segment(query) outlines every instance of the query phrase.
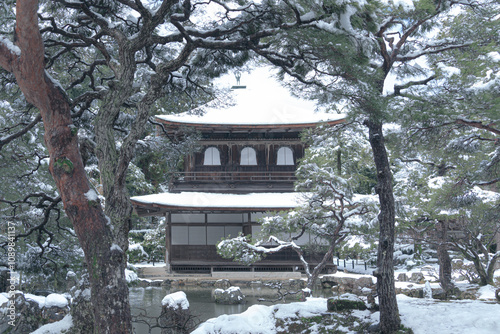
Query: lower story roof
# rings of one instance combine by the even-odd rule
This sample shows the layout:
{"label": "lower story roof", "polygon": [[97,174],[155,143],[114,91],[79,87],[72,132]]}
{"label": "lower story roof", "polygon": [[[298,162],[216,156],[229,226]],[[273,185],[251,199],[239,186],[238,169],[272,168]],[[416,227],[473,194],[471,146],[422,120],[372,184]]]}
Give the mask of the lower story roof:
{"label": "lower story roof", "polygon": [[238,194],[199,192],[181,192],[179,193],[166,193],[149,195],[132,197],[131,200],[135,210],[139,216],[155,216],[162,215],[168,212],[262,212],[289,210],[299,206],[301,197],[300,193],[291,192],[283,193],[258,193]]}

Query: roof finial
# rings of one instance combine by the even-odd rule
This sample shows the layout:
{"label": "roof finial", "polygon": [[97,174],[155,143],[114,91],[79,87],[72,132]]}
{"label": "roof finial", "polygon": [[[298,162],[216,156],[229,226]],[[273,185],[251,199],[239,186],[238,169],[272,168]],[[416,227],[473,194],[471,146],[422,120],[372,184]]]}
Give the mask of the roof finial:
{"label": "roof finial", "polygon": [[236,79],[236,85],[231,87],[231,89],[243,89],[247,87],[245,86],[241,86],[240,82],[241,78],[241,73],[238,69],[234,74]]}
{"label": "roof finial", "polygon": [[239,86],[240,85],[241,73],[240,71],[236,71],[235,73],[235,77],[237,82],[237,86]]}

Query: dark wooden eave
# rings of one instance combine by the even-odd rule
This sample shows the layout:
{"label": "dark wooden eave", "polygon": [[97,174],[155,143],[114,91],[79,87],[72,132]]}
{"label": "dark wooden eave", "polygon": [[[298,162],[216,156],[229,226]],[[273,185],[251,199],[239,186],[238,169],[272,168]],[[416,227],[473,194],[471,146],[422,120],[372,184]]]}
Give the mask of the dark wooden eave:
{"label": "dark wooden eave", "polygon": [[201,123],[179,122],[171,121],[162,119],[157,116],[154,118],[158,122],[166,125],[165,129],[169,132],[176,132],[183,128],[193,128],[201,132],[225,132],[229,133],[240,132],[245,132],[249,133],[254,132],[290,132],[292,131],[299,132],[307,128],[312,128],[322,124],[326,124],[331,126],[345,122],[345,119],[320,122],[301,123],[283,124],[207,124]]}

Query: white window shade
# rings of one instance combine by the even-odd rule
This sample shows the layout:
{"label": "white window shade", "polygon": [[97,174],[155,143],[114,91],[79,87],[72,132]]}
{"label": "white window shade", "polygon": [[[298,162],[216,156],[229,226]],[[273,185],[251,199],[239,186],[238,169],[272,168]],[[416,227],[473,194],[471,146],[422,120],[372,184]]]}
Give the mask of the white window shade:
{"label": "white window shade", "polygon": [[293,151],[288,147],[282,147],[278,150],[277,157],[277,165],[294,165]]}
{"label": "white window shade", "polygon": [[240,165],[257,165],[256,153],[255,149],[248,147],[242,148],[240,160]]}
{"label": "white window shade", "polygon": [[220,153],[218,149],[214,147],[210,147],[205,150],[204,155],[204,165],[221,165],[220,157]]}

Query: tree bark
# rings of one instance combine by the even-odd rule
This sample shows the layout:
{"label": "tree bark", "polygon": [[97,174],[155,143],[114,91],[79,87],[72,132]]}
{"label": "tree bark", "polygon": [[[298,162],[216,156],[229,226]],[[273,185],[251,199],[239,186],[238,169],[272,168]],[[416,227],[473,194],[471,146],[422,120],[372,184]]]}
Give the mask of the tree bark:
{"label": "tree bark", "polygon": [[393,254],[394,250],[395,228],[395,203],[393,195],[392,178],[388,156],[385,147],[384,138],[382,128],[382,122],[376,119],[376,115],[372,111],[370,118],[364,122],[369,131],[369,140],[372,150],[376,167],[378,183],[376,187],[376,193],[378,194],[380,205],[380,212],[378,218],[380,230],[379,235],[379,241],[377,257],[377,268],[374,273],[377,278],[377,292],[379,300],[380,314],[380,327],[381,333],[391,333],[397,331],[401,325],[395,291]]}
{"label": "tree bark", "polygon": [[66,213],[72,223],[84,252],[91,285],[91,299],[94,311],[94,332],[105,333],[131,333],[131,319],[127,284],[124,275],[126,263],[125,253],[120,247],[114,246],[108,218],[104,214],[100,204],[88,182],[79,150],[76,129],[73,125],[70,112],[70,104],[63,91],[46,73],[44,67],[44,47],[38,24],[37,12],[38,0],[18,0],[16,6],[16,26],[17,46],[21,50],[20,54],[0,41],[0,66],[15,75],[18,84],[28,101],[39,109],[43,120],[45,131],[44,138],[50,157],[49,168],[62,199]]}
{"label": "tree bark", "polygon": [[454,287],[452,280],[452,268],[451,259],[448,252],[447,239],[447,235],[448,225],[446,221],[440,221],[437,226],[438,240],[437,253],[439,264],[439,278],[440,284],[445,293],[446,297],[453,291]]}

